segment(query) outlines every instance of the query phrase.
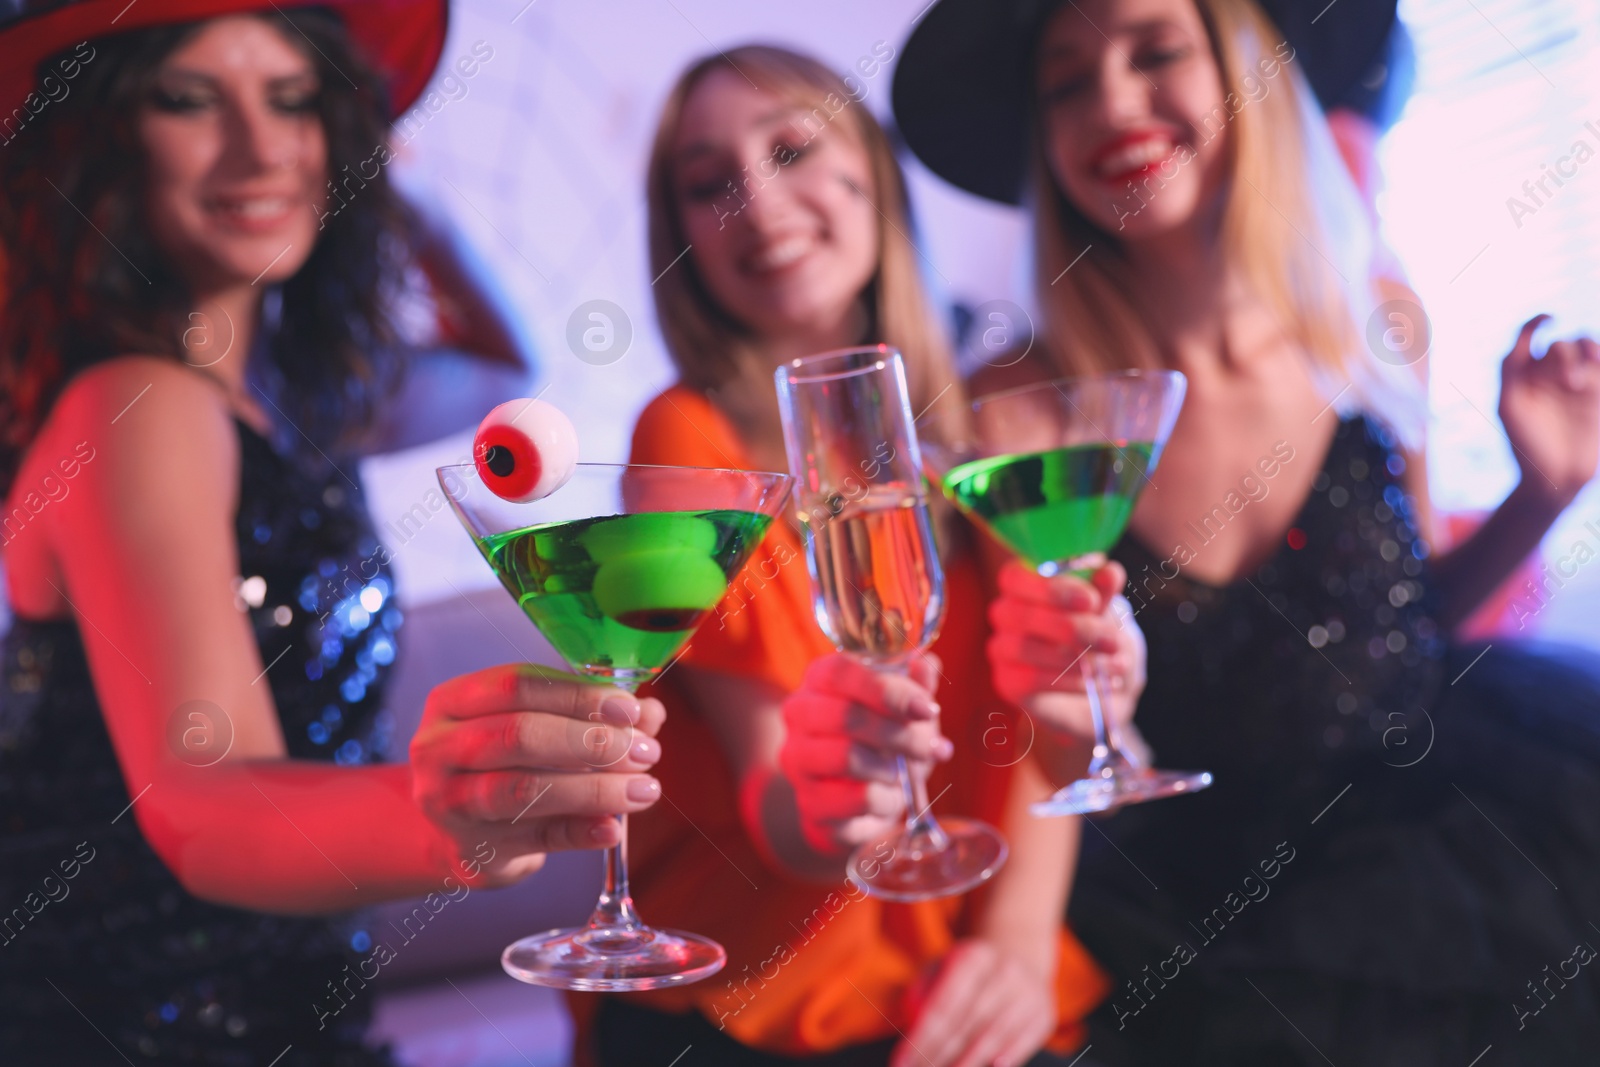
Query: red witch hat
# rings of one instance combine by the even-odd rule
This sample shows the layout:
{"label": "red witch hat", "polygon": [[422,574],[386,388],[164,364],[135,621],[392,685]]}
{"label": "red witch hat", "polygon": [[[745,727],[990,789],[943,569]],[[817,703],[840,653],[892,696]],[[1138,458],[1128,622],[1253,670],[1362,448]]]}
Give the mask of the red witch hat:
{"label": "red witch hat", "polygon": [[392,118],[404,112],[420,95],[434,71],[444,44],[448,19],[448,0],[0,0],[0,124],[17,109],[28,110],[29,95],[37,90],[37,67],[42,61],[83,41],[146,27],[196,21],[223,16],[317,6],[333,11],[344,23],[354,44],[386,79]]}

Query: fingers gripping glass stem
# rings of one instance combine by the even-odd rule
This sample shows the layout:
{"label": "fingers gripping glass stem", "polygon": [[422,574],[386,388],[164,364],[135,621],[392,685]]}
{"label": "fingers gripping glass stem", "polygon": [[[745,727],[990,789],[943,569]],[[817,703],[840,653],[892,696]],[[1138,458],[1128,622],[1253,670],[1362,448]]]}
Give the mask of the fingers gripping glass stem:
{"label": "fingers gripping glass stem", "polygon": [[[604,884],[595,908],[583,927],[551,930],[518,940],[503,950],[502,965],[508,974],[522,981],[566,989],[596,991],[625,991],[649,989],[695,981],[718,972],[726,963],[726,953],[718,943],[693,933],[649,927],[638,917],[630,894],[627,861],[627,814],[618,814],[619,843],[604,850]],[[631,692],[637,688],[637,682],[619,686]]]}
{"label": "fingers gripping glass stem", "polygon": [[[1090,652],[1082,658],[1081,668],[1095,736],[1091,762],[1083,778],[1058,791],[1049,799],[1032,805],[1030,810],[1037,816],[1071,815],[1107,811],[1122,806],[1203,789],[1210,785],[1213,777],[1207,772],[1178,772],[1154,770],[1121,744],[1120,732],[1106,702],[1112,697],[1113,688],[1106,670],[1106,656]],[[1104,562],[1104,555],[1096,554],[1089,566],[1097,566]]]}
{"label": "fingers gripping glass stem", "polygon": [[[921,763],[914,765],[902,755],[897,757],[897,771],[906,809],[902,828],[892,836],[857,847],[846,864],[849,878],[873,896],[896,901],[914,901],[966,892],[988,879],[1004,864],[1008,849],[1001,835],[986,823],[956,817],[942,822],[933,815],[927,787],[928,767]],[[874,664],[875,668],[886,673],[904,674],[904,668]]]}
{"label": "fingers gripping glass stem", "polygon": [[926,772],[920,769],[913,771],[904,756],[898,756],[897,760],[898,772],[906,806],[905,835],[912,837],[925,838],[936,851],[948,847],[949,841],[931,812],[931,802],[927,795]]}

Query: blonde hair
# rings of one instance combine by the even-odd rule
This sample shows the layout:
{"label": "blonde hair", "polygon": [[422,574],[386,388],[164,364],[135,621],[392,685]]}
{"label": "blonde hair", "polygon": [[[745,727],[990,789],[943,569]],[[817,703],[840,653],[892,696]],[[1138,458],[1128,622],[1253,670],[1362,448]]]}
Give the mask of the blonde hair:
{"label": "blonde hair", "polygon": [[908,200],[904,178],[885,133],[870,112],[855,99],[840,76],[812,58],[775,46],[747,45],[703,57],[685,70],[665,99],[652,147],[647,174],[648,226],[651,272],[660,279],[653,288],[659,326],[682,383],[708,393],[751,372],[766,372],[751,332],[718,305],[689,255],[669,271],[687,246],[677,207],[672,155],[685,103],[699,82],[713,70],[731,70],[765,90],[808,109],[825,126],[834,126],[863,149],[869,164],[874,204],[884,222],[879,226],[877,267],[865,291],[869,320],[867,343],[885,343],[903,352],[913,413],[933,411],[939,416],[926,424],[928,436],[943,436],[944,428],[965,426],[965,404],[950,346],[926,296],[918,273],[917,254],[908,235]]}
{"label": "blonde hair", "polygon": [[[1372,228],[1310,88],[1283,37],[1252,0],[1195,0],[1208,31],[1225,93],[1225,162],[1228,178],[1221,218],[1220,261],[1266,302],[1290,336],[1310,358],[1315,377],[1330,396],[1349,386],[1353,402],[1339,405],[1346,411],[1358,406],[1377,414],[1408,444],[1420,441],[1424,407],[1414,374],[1401,368],[1380,369],[1361,329],[1376,304]],[[1164,365],[1139,301],[1139,280],[1115,240],[1086,219],[1056,187],[1045,161],[1040,130],[1032,159],[1038,301],[1045,317],[1052,356],[1064,374],[1083,375]],[[1064,272],[1090,244],[1096,251]],[[1280,77],[1261,77],[1276,63]],[[1265,90],[1258,96],[1247,88],[1252,81]]]}

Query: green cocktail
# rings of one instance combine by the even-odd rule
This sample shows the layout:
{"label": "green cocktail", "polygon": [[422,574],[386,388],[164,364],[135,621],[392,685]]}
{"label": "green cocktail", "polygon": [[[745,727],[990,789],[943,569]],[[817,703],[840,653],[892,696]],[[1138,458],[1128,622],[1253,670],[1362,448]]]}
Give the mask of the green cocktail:
{"label": "green cocktail", "polygon": [[1000,455],[962,463],[943,475],[944,489],[963,510],[977,519],[1032,568],[1107,551],[1118,541],[1127,523],[1155,448],[1151,442],[1134,442],[1119,447],[1108,444],[1077,445],[1033,453]]}
{"label": "green cocktail", "polygon": [[538,524],[477,539],[480,550],[524,612],[566,660],[593,676],[647,677],[665,665],[724,594],[730,580],[769,527],[771,516],[745,511],[709,511],[641,513]]}

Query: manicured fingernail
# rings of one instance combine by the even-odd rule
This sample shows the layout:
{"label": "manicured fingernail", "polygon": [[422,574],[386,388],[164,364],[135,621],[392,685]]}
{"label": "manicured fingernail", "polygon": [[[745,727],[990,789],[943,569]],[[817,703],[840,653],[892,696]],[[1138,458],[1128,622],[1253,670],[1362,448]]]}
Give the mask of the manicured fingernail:
{"label": "manicured fingernail", "polygon": [[636,762],[645,763],[655,763],[662,753],[659,745],[656,741],[647,737],[641,737],[635,740],[630,750],[630,755]]}
{"label": "manicured fingernail", "polygon": [[629,781],[626,788],[627,798],[631,801],[639,802],[652,801],[658,798],[661,792],[660,784],[656,779],[649,777],[638,777]]}
{"label": "manicured fingernail", "polygon": [[947,760],[953,756],[954,750],[953,742],[947,738],[941,737],[935,745],[934,750],[935,758],[942,761]]}
{"label": "manicured fingernail", "polygon": [[634,698],[618,696],[612,696],[603,701],[600,711],[604,720],[614,722],[625,722],[631,724],[637,723],[639,715],[638,702]]}
{"label": "manicured fingernail", "polygon": [[593,825],[589,833],[590,840],[597,844],[609,844],[614,840],[616,835],[614,829],[616,825],[615,820],[609,818]]}

